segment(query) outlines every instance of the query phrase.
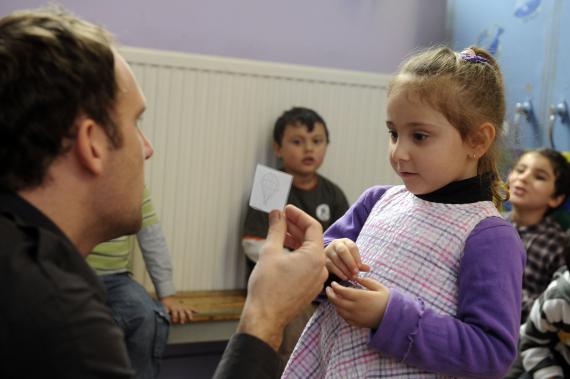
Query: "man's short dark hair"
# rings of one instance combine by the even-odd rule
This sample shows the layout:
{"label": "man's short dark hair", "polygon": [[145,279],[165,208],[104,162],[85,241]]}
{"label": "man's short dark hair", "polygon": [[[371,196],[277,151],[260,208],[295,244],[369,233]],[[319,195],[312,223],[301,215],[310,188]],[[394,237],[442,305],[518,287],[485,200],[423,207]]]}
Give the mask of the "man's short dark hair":
{"label": "man's short dark hair", "polygon": [[69,141],[76,133],[74,126],[78,116],[85,115],[101,125],[114,146],[121,145],[121,136],[116,127],[113,116],[118,87],[115,75],[115,60],[113,52],[111,35],[103,29],[55,7],[36,10],[16,12],[0,18],[0,188],[15,191],[35,187],[44,182],[47,169],[53,161],[70,147]]}
{"label": "man's short dark hair", "polygon": [[311,109],[300,107],[294,107],[289,110],[284,112],[276,121],[273,132],[273,140],[277,145],[281,146],[284,133],[285,130],[288,125],[297,126],[305,126],[310,133],[314,128],[316,123],[320,123],[324,126],[327,144],[329,141],[329,134],[327,126],[323,118],[318,113]]}

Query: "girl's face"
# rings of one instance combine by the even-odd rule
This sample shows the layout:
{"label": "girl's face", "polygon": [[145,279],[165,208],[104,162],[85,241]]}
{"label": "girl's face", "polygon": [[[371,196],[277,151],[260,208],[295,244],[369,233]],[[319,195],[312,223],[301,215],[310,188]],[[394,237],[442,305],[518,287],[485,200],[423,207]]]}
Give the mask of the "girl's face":
{"label": "girl's face", "polygon": [[518,161],[509,175],[508,180],[510,199],[513,206],[519,210],[546,210],[557,207],[564,198],[561,196],[554,197],[556,177],[552,165],[548,159],[539,153],[535,152],[531,152],[523,155]]}
{"label": "girl's face", "polygon": [[407,189],[417,195],[430,193],[452,182],[470,178],[477,175],[477,160],[473,158],[473,151],[463,140],[458,130],[449,123],[445,116],[418,98],[414,93],[401,87],[393,89],[388,99],[387,112],[387,126],[390,137],[389,151],[391,164],[396,173],[401,177]]}

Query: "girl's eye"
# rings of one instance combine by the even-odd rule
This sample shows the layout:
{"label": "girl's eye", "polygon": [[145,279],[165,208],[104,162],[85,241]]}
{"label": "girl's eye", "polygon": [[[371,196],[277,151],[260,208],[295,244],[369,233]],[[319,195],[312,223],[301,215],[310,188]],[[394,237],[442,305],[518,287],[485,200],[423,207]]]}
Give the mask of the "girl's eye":
{"label": "girl's eye", "polygon": [[545,181],[546,179],[547,178],[541,175],[536,175],[536,179],[541,181]]}
{"label": "girl's eye", "polygon": [[313,144],[318,145],[322,144],[324,140],[319,138],[320,139],[315,139],[313,140]]}
{"label": "girl's eye", "polygon": [[392,142],[398,141],[397,140],[398,136],[396,131],[392,130],[388,130],[388,133]]}
{"label": "girl's eye", "polygon": [[296,139],[291,141],[292,143],[292,144],[296,145],[300,145],[301,144],[301,140],[299,140]]}
{"label": "girl's eye", "polygon": [[413,133],[413,136],[414,140],[419,141],[419,142],[423,141],[428,138],[428,135],[423,133]]}

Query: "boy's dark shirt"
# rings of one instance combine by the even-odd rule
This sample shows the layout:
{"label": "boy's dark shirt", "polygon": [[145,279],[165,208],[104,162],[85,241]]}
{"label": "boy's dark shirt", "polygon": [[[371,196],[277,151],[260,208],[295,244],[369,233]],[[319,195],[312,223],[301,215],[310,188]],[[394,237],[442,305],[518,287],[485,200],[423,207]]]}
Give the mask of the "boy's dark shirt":
{"label": "boy's dark shirt", "polygon": [[25,377],[89,378],[94,377],[117,378],[129,378],[133,376],[120,329],[116,325],[104,303],[104,292],[97,278],[75,247],[55,224],[33,206],[14,193],[0,191],[0,286],[2,293],[0,304],[0,378]]}
{"label": "boy's dark shirt", "polygon": [[[347,211],[349,207],[346,197],[340,188],[335,184],[321,175],[318,175],[318,184],[314,189],[308,190],[303,190],[293,186],[291,188],[288,199],[288,204],[292,204],[301,209],[320,222],[324,231]],[[268,214],[248,207],[243,234],[244,237],[252,237],[265,238],[268,230]],[[326,207],[321,207],[325,204],[328,205],[329,211],[328,218],[326,212]]]}

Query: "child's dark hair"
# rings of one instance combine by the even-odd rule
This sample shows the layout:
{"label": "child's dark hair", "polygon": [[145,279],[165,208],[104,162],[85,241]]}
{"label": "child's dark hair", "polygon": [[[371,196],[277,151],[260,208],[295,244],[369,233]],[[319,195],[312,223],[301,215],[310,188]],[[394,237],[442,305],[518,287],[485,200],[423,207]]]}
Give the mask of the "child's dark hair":
{"label": "child's dark hair", "polygon": [[495,140],[488,150],[478,161],[477,174],[481,175],[485,174],[491,176],[493,198],[496,205],[501,204],[508,195],[498,169],[500,151],[497,138],[501,136],[505,114],[505,102],[503,80],[498,64],[489,52],[476,46],[472,46],[459,53],[445,47],[433,47],[413,55],[402,64],[398,73],[390,84],[388,94],[395,90],[404,89],[419,95],[420,99],[444,115],[451,125],[457,129],[464,140],[469,137],[477,127],[487,122],[494,126],[496,133]]}
{"label": "child's dark hair", "polygon": [[555,175],[555,187],[554,198],[560,195],[564,195],[567,200],[570,194],[570,165],[565,157],[558,151],[548,148],[542,148],[540,149],[534,150],[527,152],[527,154],[535,152],[547,159],[551,165]]}
{"label": "child's dark hair", "polygon": [[284,112],[276,121],[273,132],[273,140],[277,145],[281,146],[285,129],[288,125],[299,126],[305,126],[310,133],[314,128],[316,123],[320,123],[324,126],[326,138],[326,142],[329,143],[329,134],[327,126],[323,118],[318,113],[311,109],[302,107],[294,107],[289,110]]}

